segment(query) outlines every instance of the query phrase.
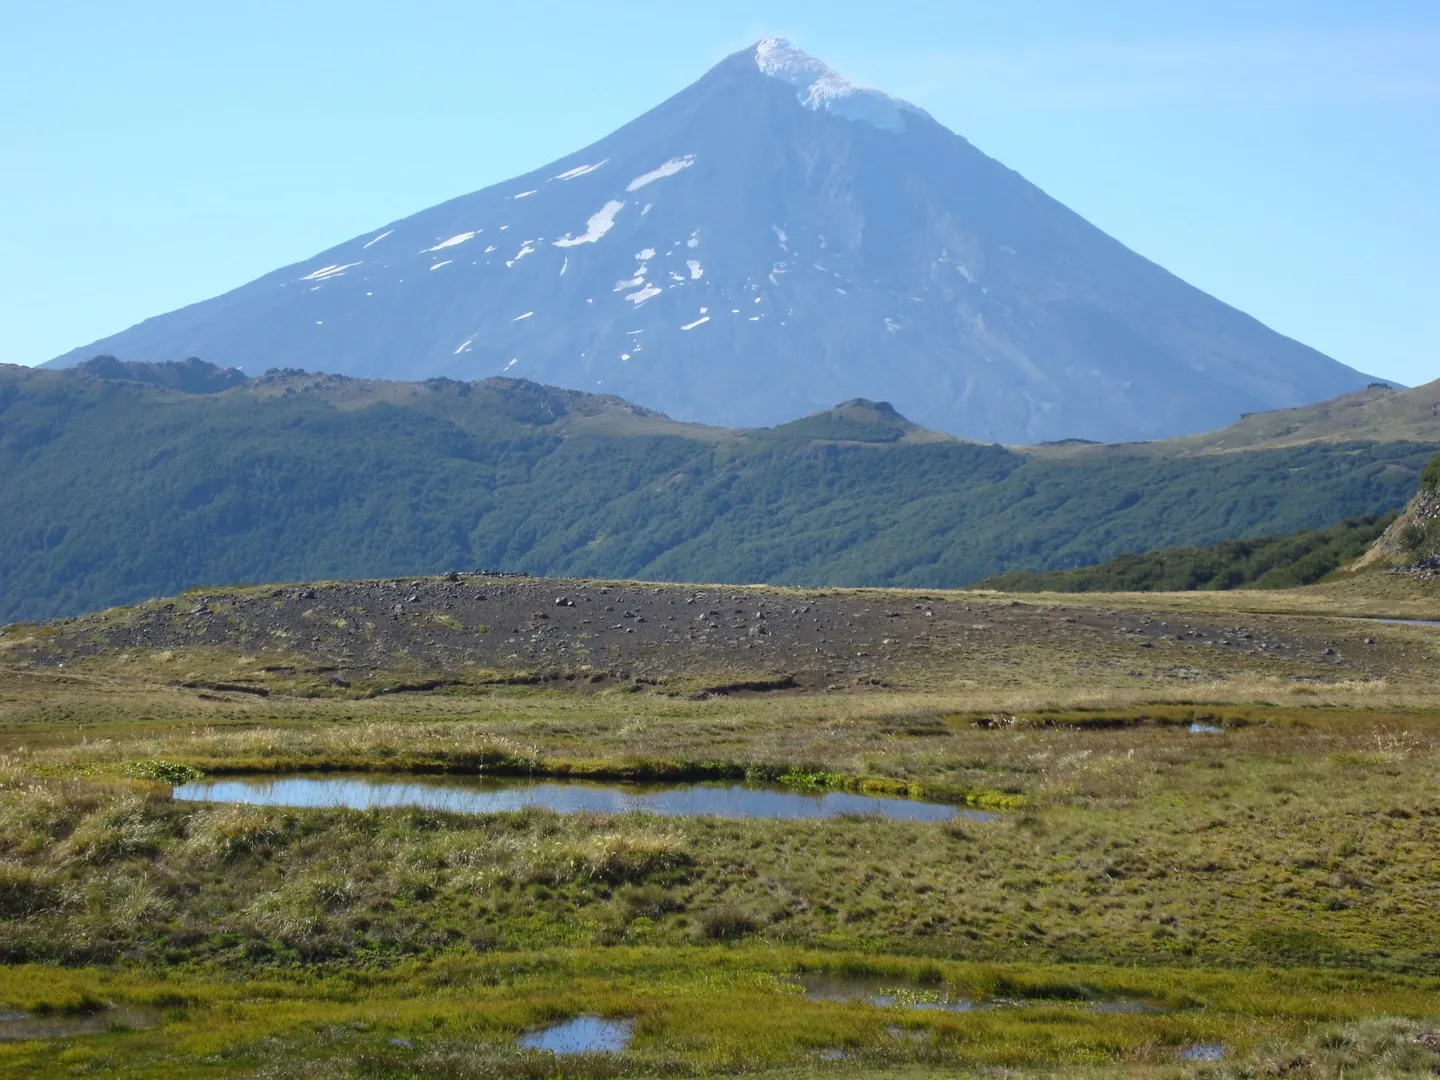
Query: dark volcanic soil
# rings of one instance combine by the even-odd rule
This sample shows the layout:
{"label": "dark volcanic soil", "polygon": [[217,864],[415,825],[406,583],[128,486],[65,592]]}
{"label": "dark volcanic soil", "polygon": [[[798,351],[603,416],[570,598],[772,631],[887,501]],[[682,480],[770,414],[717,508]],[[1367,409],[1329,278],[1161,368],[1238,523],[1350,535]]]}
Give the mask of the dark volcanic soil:
{"label": "dark volcanic soil", "polygon": [[50,664],[118,650],[220,647],[324,675],[338,686],[393,672],[440,680],[486,670],[531,680],[559,678],[582,682],[697,680],[694,693],[916,685],[937,673],[951,679],[1010,665],[1020,677],[1040,658],[1109,666],[1124,674],[1196,679],[1241,668],[1296,677],[1354,677],[1379,673],[1382,656],[1360,627],[1335,641],[1334,623],[1248,615],[1245,624],[1131,611],[1045,605],[959,593],[818,590],[554,580],[476,573],[421,580],[404,579],[262,589],[200,590],[169,601],[56,623],[10,648],[12,658]]}

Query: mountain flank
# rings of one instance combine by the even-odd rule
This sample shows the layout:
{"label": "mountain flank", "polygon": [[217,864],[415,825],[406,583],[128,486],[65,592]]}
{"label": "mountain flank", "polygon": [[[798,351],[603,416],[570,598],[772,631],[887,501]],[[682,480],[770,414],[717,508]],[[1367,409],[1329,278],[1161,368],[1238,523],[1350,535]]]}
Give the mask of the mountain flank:
{"label": "mountain flank", "polygon": [[691,86],[594,144],[522,176],[377,227],[215,298],[154,318],[51,361],[67,367],[99,353],[135,360],[178,361],[193,355],[255,375],[275,365],[402,382],[444,377],[469,382],[499,375],[621,397],[685,421],[740,427],[774,426],[852,399],[884,400],[922,427],[988,443],[1155,439],[1221,428],[1248,412],[1303,405],[1365,388],[1370,378],[1275,332],[1131,251],[911,104],[850,82],[787,42],[771,39],[729,57]]}
{"label": "mountain flank", "polygon": [[72,614],[201,585],[432,573],[471,567],[550,575],[826,585],[962,586],[1002,572],[1080,567],[1132,551],[1323,527],[1337,518],[1399,509],[1409,499],[1440,441],[1326,440],[1229,452],[1200,452],[1186,443],[1015,448],[969,442],[920,429],[884,403],[856,401],[775,428],[730,430],[684,424],[623,401],[509,379],[396,383],[280,370],[210,393],[226,373],[202,368],[204,393],[176,389],[155,372],[103,364],[64,370],[0,369],[0,567],[0,620]]}
{"label": "mountain flank", "polygon": [[1349,519],[1325,529],[1303,531],[1284,536],[1226,541],[1206,548],[1175,548],[1136,554],[1127,553],[1100,565],[1067,570],[1036,572],[1021,571],[983,580],[978,588],[1020,592],[1165,592],[1246,588],[1281,589],[1308,586],[1365,554],[1397,517],[1394,512]]}

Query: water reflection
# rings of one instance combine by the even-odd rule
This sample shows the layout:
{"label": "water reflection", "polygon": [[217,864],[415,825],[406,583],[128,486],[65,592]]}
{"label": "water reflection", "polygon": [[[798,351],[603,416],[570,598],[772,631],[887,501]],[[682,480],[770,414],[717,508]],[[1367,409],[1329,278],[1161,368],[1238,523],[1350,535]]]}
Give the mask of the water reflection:
{"label": "water reflection", "polygon": [[1139,998],[1114,998],[1084,1001],[1049,1001],[996,998],[979,999],[955,993],[946,987],[896,977],[807,973],[797,979],[807,1000],[837,1002],[864,1002],[875,1006],[951,1012],[958,1012],[1039,1005],[1077,1005],[1095,1013],[1153,1015],[1167,1013],[1168,1009],[1159,1003]]}
{"label": "water reflection", "polygon": [[595,1053],[617,1053],[623,1051],[630,1041],[633,1024],[629,1021],[617,1021],[588,1016],[581,1016],[520,1036],[517,1040],[518,1047],[564,1055]]}
{"label": "water reflection", "polygon": [[963,1012],[1009,1002],[978,1002],[966,996],[950,994],[943,986],[930,986],[891,977],[875,976],[841,976],[808,972],[798,978],[806,999],[814,1001],[847,1002],[864,1002],[880,1007],[900,1007],[923,1010]]}
{"label": "water reflection", "polygon": [[174,797],[179,800],[301,807],[339,807],[357,809],[412,807],[463,813],[498,813],[540,807],[563,813],[591,812],[608,813],[645,812],[668,816],[712,816],[726,818],[822,819],[851,815],[874,816],[892,820],[940,822],[961,818],[976,821],[992,821],[995,814],[929,802],[837,792],[804,793],[785,789],[718,783],[679,785],[606,784],[559,780],[536,781],[478,778],[353,775],[292,775],[247,777],[193,782],[174,788]]}
{"label": "water reflection", "polygon": [[1212,1062],[1221,1060],[1224,1056],[1225,1052],[1223,1045],[1218,1043],[1205,1043],[1192,1045],[1184,1048],[1180,1053],[1181,1060],[1192,1061]]}

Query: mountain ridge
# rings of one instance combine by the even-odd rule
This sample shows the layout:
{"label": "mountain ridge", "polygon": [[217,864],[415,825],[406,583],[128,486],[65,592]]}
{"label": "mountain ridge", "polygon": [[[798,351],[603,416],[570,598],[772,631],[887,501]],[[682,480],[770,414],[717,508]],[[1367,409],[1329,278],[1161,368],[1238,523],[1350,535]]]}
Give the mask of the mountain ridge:
{"label": "mountain ridge", "polygon": [[[451,388],[462,398],[494,391],[536,400],[534,418],[546,412],[575,422],[614,413],[651,425],[643,433],[679,433],[698,441],[734,438],[797,438],[807,433],[807,426],[837,421],[892,428],[899,437],[846,440],[879,443],[895,441],[952,441],[995,446],[923,427],[902,414],[890,402],[856,398],[767,427],[735,428],[681,421],[613,394],[600,394],[541,384],[523,378],[502,376],[467,382],[443,376],[415,382],[375,379],[290,368],[271,368],[255,377],[193,357],[181,362],[123,362],[103,354],[66,369],[31,368],[0,363],[0,375],[59,370],[112,382],[125,381],[187,393],[217,393],[243,386],[258,394],[315,392],[337,407],[416,397],[424,390]],[[1440,383],[1440,379],[1416,387],[1400,388],[1374,382],[1365,389],[1307,406],[1248,414],[1224,429],[1172,439],[1108,444],[1075,439],[1039,444],[1013,444],[1006,448],[1028,455],[1082,455],[1124,448],[1149,450],[1173,455],[1212,454],[1340,441],[1440,441]]]}
{"label": "mountain ridge", "polygon": [[818,585],[959,586],[1008,571],[1060,569],[1101,562],[1123,551],[1206,544],[1235,537],[1323,527],[1341,517],[1400,509],[1440,441],[1337,439],[1224,452],[1196,452],[1183,443],[1009,448],[927,432],[874,401],[850,402],[776,428],[733,430],[687,425],[625,402],[511,379],[390,383],[281,369],[215,393],[187,393],[103,364],[59,371],[0,366],[0,477],[0,621],[70,614],[202,585],[433,573],[471,566],[561,576]]}
{"label": "mountain ridge", "polygon": [[1119,441],[1212,429],[1252,411],[1336,396],[1369,380],[1186,284],[1107,235],[913,106],[848,83],[785,42],[784,78],[764,73],[763,43],[725,59],[695,83],[601,140],[537,170],[392,222],[215,298],[152,319],[51,362],[63,367],[100,351],[131,359],[177,360],[193,354],[254,373],[259,363],[405,380],[521,375],[538,383],[614,393],[682,420],[734,426],[768,426],[854,398],[885,399],[922,426],[986,442],[1028,443],[1067,438]]}

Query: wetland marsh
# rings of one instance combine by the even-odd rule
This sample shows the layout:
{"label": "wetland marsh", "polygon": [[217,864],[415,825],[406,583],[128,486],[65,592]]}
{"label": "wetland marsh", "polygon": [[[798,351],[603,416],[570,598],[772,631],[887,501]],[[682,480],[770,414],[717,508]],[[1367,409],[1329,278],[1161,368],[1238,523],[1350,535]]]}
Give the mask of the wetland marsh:
{"label": "wetland marsh", "polygon": [[[692,667],[645,647],[581,669],[421,665],[414,657],[336,675],[323,640],[241,652],[206,644],[113,645],[105,636],[160,628],[143,610],[6,632],[0,653],[0,1011],[90,1017],[107,1008],[154,1009],[155,1028],[0,1044],[0,1074],[419,1076],[715,1074],[924,1076],[937,1069],[1018,1075],[1261,1075],[1285,1057],[1295,1077],[1426,1075],[1440,1007],[1440,704],[1434,699],[1433,630],[1315,613],[1313,595],[1261,598],[1272,613],[1219,612],[1208,596],[1203,620],[1157,598],[1087,597],[1104,619],[1039,598],[1011,607],[985,595],[821,594],[772,590],[746,610],[834,606],[856,642],[885,636],[914,659],[873,682],[867,657],[823,659],[816,668]],[[838,815],[665,814],[643,798],[699,792],[816,807],[852,799]],[[630,1041],[614,1052],[551,1055],[524,1042],[555,1024],[623,1025]],[[187,797],[268,792],[267,806]],[[966,606],[1014,632],[972,631]],[[919,821],[863,812],[893,805],[923,812]],[[578,584],[533,583],[569,599]],[[173,606],[164,633],[186,636]],[[1190,1052],[1222,1045],[1217,1062]]]}

